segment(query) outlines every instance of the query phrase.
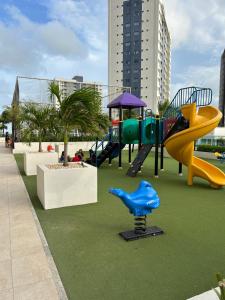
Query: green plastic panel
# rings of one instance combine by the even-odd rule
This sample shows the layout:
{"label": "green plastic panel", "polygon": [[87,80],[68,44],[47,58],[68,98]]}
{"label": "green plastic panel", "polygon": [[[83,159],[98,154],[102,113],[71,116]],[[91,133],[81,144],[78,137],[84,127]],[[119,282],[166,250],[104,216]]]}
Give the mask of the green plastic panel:
{"label": "green plastic panel", "polygon": [[122,138],[122,142],[125,144],[138,144],[139,142],[139,121],[136,119],[128,119],[123,122]]}

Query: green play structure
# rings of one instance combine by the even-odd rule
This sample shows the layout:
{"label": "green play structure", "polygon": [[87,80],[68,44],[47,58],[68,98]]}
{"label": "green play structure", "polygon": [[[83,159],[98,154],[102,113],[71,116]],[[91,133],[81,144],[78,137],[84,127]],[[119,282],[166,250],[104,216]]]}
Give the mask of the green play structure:
{"label": "green play structure", "polygon": [[140,134],[139,133],[141,129],[142,144],[154,144],[155,140],[156,120],[156,119],[152,117],[148,117],[140,123],[138,119],[130,119],[123,121],[122,128],[122,143],[125,144],[139,144],[139,138]]}

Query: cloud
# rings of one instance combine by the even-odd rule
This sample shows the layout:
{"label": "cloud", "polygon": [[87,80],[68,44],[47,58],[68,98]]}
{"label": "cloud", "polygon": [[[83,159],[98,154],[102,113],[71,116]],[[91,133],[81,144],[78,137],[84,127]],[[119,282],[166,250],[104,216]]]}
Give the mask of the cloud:
{"label": "cloud", "polygon": [[37,30],[35,34],[36,36],[37,42],[41,42],[39,46],[43,53],[50,55],[57,56],[62,56],[68,58],[76,60],[87,57],[88,53],[86,46],[80,41],[73,31],[67,28],[57,21],[53,21],[40,26]]}
{"label": "cloud", "polygon": [[[84,75],[86,80],[107,82],[107,18],[105,1],[101,0],[95,5],[90,5],[84,1],[59,0],[55,1],[43,2],[47,9],[48,18],[48,22],[42,23],[36,23],[22,13],[16,6],[10,5],[4,7],[5,22],[0,22],[0,59],[1,69],[0,76],[5,79],[0,88],[0,105],[5,103],[9,104],[11,102],[15,80],[17,75],[22,75],[34,77],[61,78],[69,79],[76,74]],[[35,9],[35,5],[31,5],[30,9]],[[7,79],[9,84],[5,85]]]}
{"label": "cloud", "polygon": [[53,20],[57,20],[66,26],[74,30],[76,34],[82,36],[82,39],[90,46],[92,50],[96,50],[100,51],[107,49],[107,13],[106,8],[105,1],[101,0],[91,3],[88,1],[59,0],[58,1],[50,0],[47,5],[49,9],[50,16]]}
{"label": "cloud", "polygon": [[211,88],[213,92],[213,104],[217,106],[218,106],[219,92],[219,77],[220,73],[218,64],[213,66],[190,66],[185,74],[181,74],[177,76],[177,83],[172,85],[172,91],[174,96],[177,91],[177,90],[183,87],[192,86],[196,86],[200,87]]}
{"label": "cloud", "polygon": [[18,73],[23,72],[23,74],[40,72],[41,68],[45,65],[45,55],[60,56],[67,58],[72,58],[76,60],[87,57],[88,53],[86,46],[79,39],[71,29],[56,21],[51,21],[41,25],[31,21],[26,17],[14,6],[8,6],[7,11],[11,18],[11,23],[6,25],[4,24],[0,24],[0,33],[1,37],[0,46],[0,62],[3,69],[12,69],[13,71],[17,70]]}
{"label": "cloud", "polygon": [[217,106],[219,97],[220,67],[220,57],[225,46],[225,13],[225,1],[221,0],[189,0],[185,1],[175,0],[164,0],[166,11],[166,16],[172,39],[172,49],[173,61],[179,61],[179,71],[183,73],[176,73],[178,65],[172,66],[172,71],[174,80],[171,89],[171,94],[174,94],[176,89],[189,85],[208,87],[213,89],[213,103]]}
{"label": "cloud", "polygon": [[203,51],[208,48],[209,48],[215,51],[220,51],[224,47],[225,31],[222,29],[225,28],[225,2],[222,0],[190,0],[186,1],[174,0],[164,0],[166,11],[167,19],[171,33],[173,42],[173,47],[176,48],[186,47],[195,51]]}

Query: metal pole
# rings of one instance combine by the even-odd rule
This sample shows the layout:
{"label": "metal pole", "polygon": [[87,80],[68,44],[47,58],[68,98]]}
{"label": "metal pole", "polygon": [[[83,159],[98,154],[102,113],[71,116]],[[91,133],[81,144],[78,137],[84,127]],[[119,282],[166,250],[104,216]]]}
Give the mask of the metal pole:
{"label": "metal pole", "polygon": [[155,178],[156,178],[160,177],[158,175],[158,158],[159,142],[159,117],[160,116],[156,115],[156,123],[155,138],[155,175],[154,173]]}
{"label": "metal pole", "polygon": [[164,145],[161,145],[160,161],[160,167],[161,171],[164,171]]}
{"label": "metal pole", "polygon": [[141,115],[139,119],[139,142],[138,151],[140,151],[142,144],[142,124],[144,117],[144,109],[142,106],[141,111]]}
{"label": "metal pole", "polygon": [[182,170],[182,163],[179,162],[179,176],[182,176],[183,175]]}
{"label": "metal pole", "polygon": [[119,127],[119,168],[122,168],[122,148],[121,150],[122,142],[122,107],[120,107],[119,116],[119,122],[120,120]]}
{"label": "metal pole", "polygon": [[[112,139],[112,135],[111,137],[112,133],[112,108],[109,108],[109,119],[110,123],[109,134],[109,143]],[[112,162],[111,153],[109,156],[109,160],[108,161],[110,167],[112,164]]]}
{"label": "metal pole", "polygon": [[[129,159],[129,164],[131,164],[132,159],[131,155],[132,149],[131,150],[131,145],[129,142],[129,156],[128,161]],[[131,110],[129,107],[129,118],[131,118]]]}

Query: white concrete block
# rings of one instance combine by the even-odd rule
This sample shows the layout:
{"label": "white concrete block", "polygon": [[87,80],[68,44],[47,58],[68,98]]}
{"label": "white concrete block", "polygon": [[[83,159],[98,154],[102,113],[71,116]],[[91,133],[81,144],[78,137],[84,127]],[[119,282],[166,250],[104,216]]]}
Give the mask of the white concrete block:
{"label": "white concrete block", "polygon": [[37,175],[37,165],[42,164],[46,164],[57,163],[58,161],[58,153],[56,152],[25,152],[24,155],[24,171],[26,175],[26,176]]}
{"label": "white concrete block", "polygon": [[[70,206],[82,205],[90,203],[97,203],[97,168],[84,163],[84,167],[78,168],[69,168],[51,169],[44,165],[39,165],[37,168],[37,192],[39,199],[43,205],[44,209],[50,209],[63,207]],[[77,163],[75,163],[68,163],[73,165]]]}

